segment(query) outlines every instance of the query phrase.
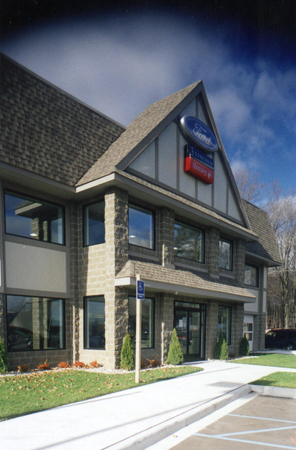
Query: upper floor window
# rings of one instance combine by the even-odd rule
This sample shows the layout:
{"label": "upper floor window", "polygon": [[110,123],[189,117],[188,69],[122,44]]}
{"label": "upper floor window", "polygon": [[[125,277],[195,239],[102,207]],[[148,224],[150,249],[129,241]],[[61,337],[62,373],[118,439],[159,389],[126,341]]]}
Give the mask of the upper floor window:
{"label": "upper floor window", "polygon": [[154,249],[154,216],[153,212],[137,206],[129,205],[129,244],[130,244],[150,249]]}
{"label": "upper floor window", "polygon": [[105,235],[104,212],[104,201],[89,205],[84,207],[84,246],[89,246],[102,243],[105,241]]}
{"label": "upper floor window", "polygon": [[255,266],[246,264],[245,267],[245,281],[244,279],[245,284],[256,287],[260,286],[259,285],[259,268]]}
{"label": "upper floor window", "polygon": [[177,256],[191,260],[200,262],[204,262],[204,234],[202,230],[186,225],[177,222],[175,223],[174,246],[175,256]]}
{"label": "upper floor window", "polygon": [[5,194],[5,221],[6,233],[14,235],[57,244],[64,244],[64,208],[60,206],[28,197],[18,195],[7,192]]}
{"label": "upper floor window", "polygon": [[231,241],[222,238],[219,242],[219,266],[221,269],[232,270],[233,250],[233,245]]}

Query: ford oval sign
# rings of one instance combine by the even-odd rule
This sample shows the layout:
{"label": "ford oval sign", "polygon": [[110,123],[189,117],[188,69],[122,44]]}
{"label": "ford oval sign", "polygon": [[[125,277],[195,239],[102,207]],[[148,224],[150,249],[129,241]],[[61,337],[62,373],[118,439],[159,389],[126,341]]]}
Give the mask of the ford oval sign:
{"label": "ford oval sign", "polygon": [[209,152],[216,152],[218,149],[218,143],[216,138],[214,134],[208,126],[198,119],[192,116],[183,116],[180,121],[180,127],[183,135],[186,140],[190,143],[195,146],[199,146],[203,150]]}

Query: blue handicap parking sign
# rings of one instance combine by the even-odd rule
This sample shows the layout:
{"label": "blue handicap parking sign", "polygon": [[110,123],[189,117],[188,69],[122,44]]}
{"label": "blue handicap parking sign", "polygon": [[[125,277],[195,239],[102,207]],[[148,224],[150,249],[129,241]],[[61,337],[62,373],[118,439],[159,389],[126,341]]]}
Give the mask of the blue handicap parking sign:
{"label": "blue handicap parking sign", "polygon": [[137,298],[141,300],[144,300],[145,295],[145,291],[144,282],[145,281],[139,280],[137,282]]}

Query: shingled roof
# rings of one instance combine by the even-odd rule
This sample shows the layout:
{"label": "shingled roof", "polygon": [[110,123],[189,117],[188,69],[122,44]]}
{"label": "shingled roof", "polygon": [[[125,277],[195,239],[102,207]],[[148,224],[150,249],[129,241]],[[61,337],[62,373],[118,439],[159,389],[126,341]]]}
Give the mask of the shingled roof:
{"label": "shingled roof", "polygon": [[101,114],[47,82],[5,56],[0,54],[0,111],[1,123],[0,146],[0,161],[62,183],[69,186],[74,186],[78,181],[93,164],[121,134],[125,128],[109,118]]}
{"label": "shingled roof", "polygon": [[242,200],[244,208],[246,212],[252,230],[259,237],[258,241],[250,242],[246,243],[246,251],[254,254],[268,260],[272,263],[280,263],[280,257],[279,252],[274,233],[273,232],[268,214],[264,211],[246,200]]}
{"label": "shingled roof", "polygon": [[87,172],[76,185],[82,185],[114,172],[116,167],[122,160],[126,156],[140,144],[147,137],[149,142],[149,136],[162,121],[170,115],[174,110],[201,82],[197,82],[151,105],[142,112],[136,119],[131,122],[124,133],[116,140],[99,160],[95,162],[88,172]]}

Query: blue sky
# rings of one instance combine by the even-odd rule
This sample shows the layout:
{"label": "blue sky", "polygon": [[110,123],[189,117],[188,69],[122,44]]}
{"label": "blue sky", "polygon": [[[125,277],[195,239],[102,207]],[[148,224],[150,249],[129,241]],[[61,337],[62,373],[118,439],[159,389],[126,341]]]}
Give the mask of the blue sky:
{"label": "blue sky", "polygon": [[279,11],[275,10],[267,25],[261,15],[245,17],[241,14],[232,14],[230,8],[225,15],[217,14],[217,10],[207,8],[198,1],[183,3],[187,8],[171,8],[151,6],[133,8],[131,3],[125,7],[119,1],[112,10],[84,9],[81,13],[53,15],[37,20],[25,21],[12,29],[3,31],[0,43],[0,50],[33,71],[91,106],[125,125],[135,118],[148,105],[200,79],[204,82],[215,119],[230,162],[233,168],[244,167],[251,172],[258,173],[262,182],[270,183],[277,178],[285,190],[296,188],[296,87],[296,63],[293,54],[294,35],[283,27],[272,28],[274,18]]}

